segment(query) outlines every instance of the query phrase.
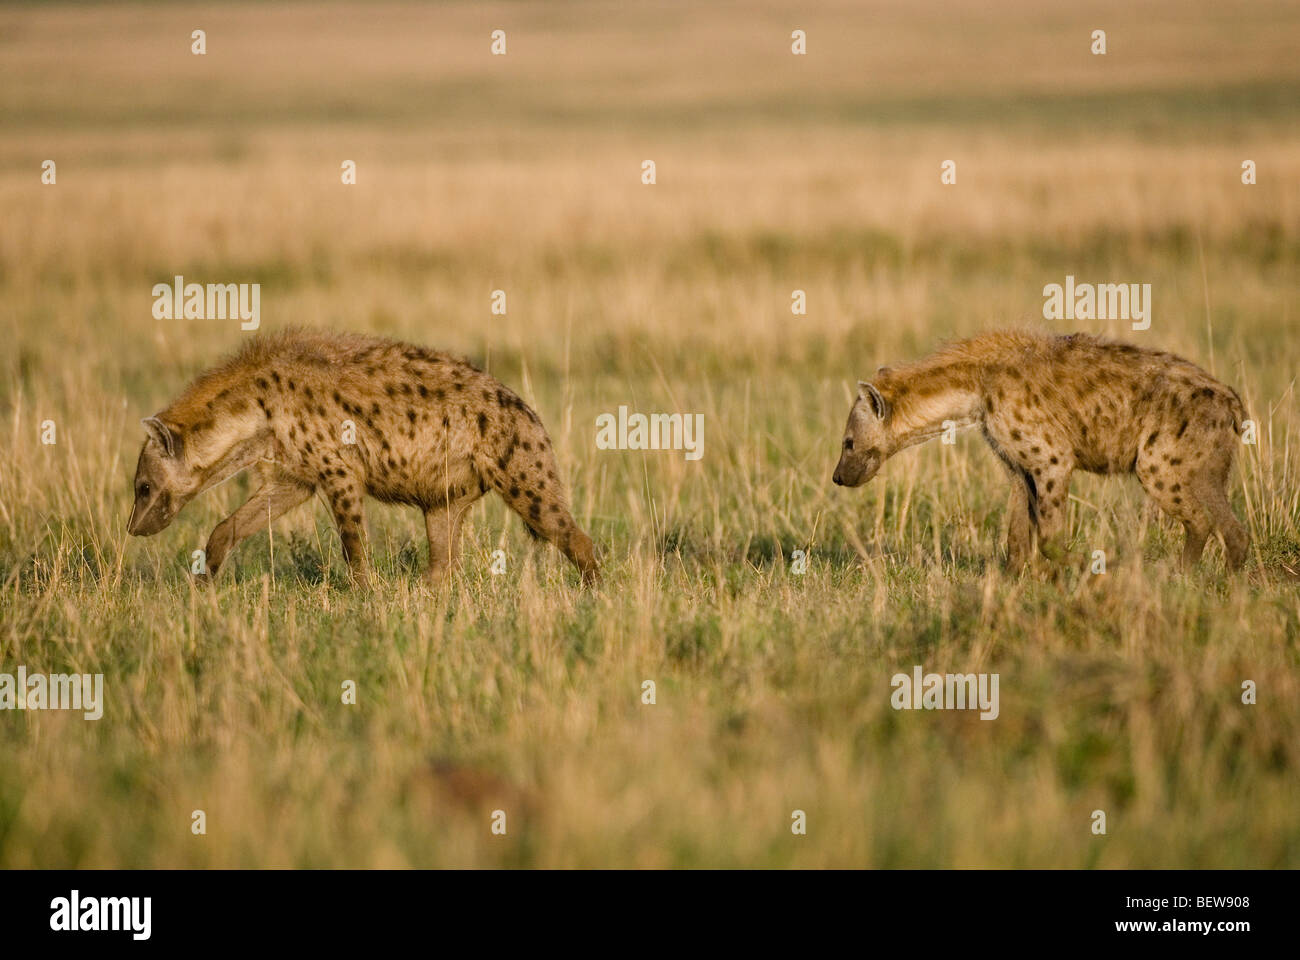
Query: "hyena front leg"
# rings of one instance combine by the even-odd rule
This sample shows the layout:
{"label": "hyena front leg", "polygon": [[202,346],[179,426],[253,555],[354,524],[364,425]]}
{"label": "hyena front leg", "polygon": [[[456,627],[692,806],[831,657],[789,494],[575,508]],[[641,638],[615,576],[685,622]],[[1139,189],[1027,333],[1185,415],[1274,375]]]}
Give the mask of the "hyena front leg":
{"label": "hyena front leg", "polygon": [[214,528],[205,547],[207,578],[214,578],[230,552],[243,540],[255,532],[268,528],[273,521],[291,509],[303,503],[311,497],[314,488],[286,474],[276,472],[268,477],[243,505]]}
{"label": "hyena front leg", "polygon": [[1064,563],[1070,558],[1066,545],[1066,525],[1069,487],[1073,465],[1068,463],[1059,454],[1050,456],[1058,462],[1036,466],[1032,473],[1037,497],[1037,510],[1039,549],[1043,556],[1053,563]]}
{"label": "hyena front leg", "polygon": [[1008,509],[1007,543],[1008,557],[1008,568],[1013,571],[1021,570],[1031,561],[1033,545],[1032,537],[1036,504],[1032,504],[1028,482],[1021,472],[1013,472],[1011,477],[1012,483]]}
{"label": "hyena front leg", "polygon": [[459,538],[461,524],[470,507],[479,499],[481,493],[477,492],[472,496],[466,496],[429,509],[425,513],[429,550],[429,562],[426,576],[431,585],[437,585],[442,583],[457,563],[460,551]]}
{"label": "hyena front leg", "polygon": [[343,555],[348,565],[351,579],[356,583],[367,584],[370,579],[369,563],[366,548],[366,539],[364,519],[364,485],[356,478],[350,475],[329,477],[325,485],[325,490],[341,539]]}

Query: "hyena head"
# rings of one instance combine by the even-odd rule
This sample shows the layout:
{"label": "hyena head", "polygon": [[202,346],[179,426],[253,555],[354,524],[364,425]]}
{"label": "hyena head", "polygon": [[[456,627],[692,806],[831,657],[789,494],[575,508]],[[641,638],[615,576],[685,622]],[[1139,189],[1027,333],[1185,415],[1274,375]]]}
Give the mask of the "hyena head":
{"label": "hyena head", "polygon": [[872,384],[860,380],[858,395],[850,412],[842,444],[841,456],[833,474],[834,484],[851,487],[859,486],[870,480],[877,472],[889,453],[890,445],[887,424],[889,409],[886,401]]}
{"label": "hyena head", "polygon": [[141,450],[134,479],[134,504],[128,523],[128,533],[137,536],[150,536],[166,528],[185,505],[198,491],[199,483],[182,455],[182,439],[179,431],[155,416],[141,420],[148,435]]}

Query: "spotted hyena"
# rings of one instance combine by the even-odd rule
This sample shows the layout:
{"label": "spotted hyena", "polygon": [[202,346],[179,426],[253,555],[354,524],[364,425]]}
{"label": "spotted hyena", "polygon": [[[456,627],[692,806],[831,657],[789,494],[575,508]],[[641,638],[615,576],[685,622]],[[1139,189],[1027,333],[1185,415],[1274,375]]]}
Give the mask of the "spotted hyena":
{"label": "spotted hyena", "polygon": [[128,533],[145,537],[163,530],[196,494],[250,466],[260,474],[260,484],[247,502],[213,530],[206,547],[207,576],[214,576],[237,543],[317,493],[328,502],[339,530],[345,557],[354,578],[368,579],[363,502],[366,494],[382,502],[413,505],[423,510],[427,526],[430,580],[440,581],[456,561],[458,530],[467,509],[490,489],[497,492],[535,535],[557,545],[591,583],[598,573],[592,542],[571,516],[549,438],[537,415],[509,388],[463,359],[409,344],[368,336],[295,331],[256,337],[228,361],[198,378],[173,404],[143,422],[148,435],[139,457]]}
{"label": "spotted hyena", "polygon": [[1135,473],[1150,497],[1186,529],[1183,566],[1195,565],[1211,532],[1222,536],[1229,567],[1240,568],[1247,554],[1248,536],[1230,508],[1226,487],[1245,413],[1238,394],[1194,364],[1172,354],[1083,334],[1048,336],[1017,332],[995,332],[951,345],[918,362],[893,369],[882,366],[872,383],[862,382],[849,417],[833,482],[856,487],[872,478],[886,459],[904,448],[939,435],[947,429],[977,426],[1008,471],[1012,484],[1008,542],[1009,562],[1018,567],[1030,559],[1034,533],[1045,556],[1061,557],[1069,483],[1074,469],[1104,474]]}

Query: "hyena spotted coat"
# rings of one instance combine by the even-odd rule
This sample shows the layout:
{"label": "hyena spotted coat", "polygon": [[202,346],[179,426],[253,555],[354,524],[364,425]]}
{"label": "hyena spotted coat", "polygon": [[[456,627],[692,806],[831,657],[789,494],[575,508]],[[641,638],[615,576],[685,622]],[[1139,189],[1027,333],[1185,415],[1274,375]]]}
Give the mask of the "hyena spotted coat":
{"label": "hyena spotted coat", "polygon": [[958,428],[977,426],[1005,466],[1012,484],[1008,539],[1009,562],[1018,568],[1030,559],[1034,534],[1045,556],[1061,558],[1071,472],[1078,469],[1101,474],[1135,473],[1148,495],[1186,530],[1183,567],[1194,566],[1212,532],[1222,537],[1229,567],[1240,568],[1248,551],[1248,536],[1229,506],[1227,483],[1245,416],[1239,396],[1196,365],[1173,354],[1083,334],[1049,336],[1020,332],[994,332],[947,346],[924,360],[894,369],[882,367],[872,382],[862,382],[850,413],[833,482],[852,487],[868,482],[885,460],[902,449],[941,434],[947,422]]}
{"label": "hyena spotted coat", "polygon": [[[590,583],[598,576],[592,542],[571,516],[548,435],[536,414],[511,390],[464,359],[405,343],[368,336],[306,331],[257,336],[225,363],[198,378],[173,404],[143,422],[148,435],[138,461],[128,533],[145,537],[163,530],[193,496],[246,468],[255,467],[262,481],[248,501],[213,530],[206,547],[207,576],[215,576],[236,544],[318,493],[328,502],[341,537],[344,556],[355,579],[368,579],[363,498],[417,506],[425,515],[429,548],[429,579],[438,583],[456,561],[459,526],[468,508],[489,490],[495,490],[535,535],[557,545]],[[344,442],[350,425],[356,442]]]}

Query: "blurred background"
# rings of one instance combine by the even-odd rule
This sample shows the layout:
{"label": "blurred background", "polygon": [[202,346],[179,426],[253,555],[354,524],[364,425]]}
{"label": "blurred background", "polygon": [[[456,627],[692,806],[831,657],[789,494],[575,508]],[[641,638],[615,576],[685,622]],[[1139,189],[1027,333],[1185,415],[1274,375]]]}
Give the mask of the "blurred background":
{"label": "blurred background", "polygon": [[[1300,241],[1300,6],[1292,2],[872,2],[15,4],[0,6],[0,520],[0,665],[105,672],[109,704],[98,724],[51,714],[0,717],[0,866],[1298,866],[1296,791],[1300,539],[1295,402]],[[124,536],[139,423],[246,336],[235,321],[154,320],[152,286],[180,274],[190,283],[260,283],[262,329],[304,324],[382,333],[470,355],[533,403],[555,440],[578,516],[606,552],[607,587],[586,594],[495,500],[476,510],[461,577],[445,596],[419,584],[424,534],[415,512],[370,507],[371,542],[388,588],[369,598],[342,589],[338,541],[323,510],[303,508],[245,544],[217,592],[191,592],[187,557],[248,490],[241,480],[194,503],[169,531],[145,543]],[[1182,533],[1150,511],[1135,483],[1077,476],[1070,518],[1075,547],[1111,557],[1107,579],[1049,584],[1005,579],[996,567],[1006,490],[979,438],[908,452],[863,491],[833,491],[829,480],[855,380],[953,338],[1005,325],[1103,333],[1182,353],[1239,390],[1261,430],[1234,477],[1233,502],[1255,541],[1247,577],[1227,580],[1216,548],[1198,581],[1172,572]],[[912,667],[1002,672],[1001,719],[892,713],[888,676]],[[619,407],[705,414],[705,457],[596,450],[595,417]],[[1043,286],[1078,280],[1152,284],[1152,323],[1042,320]],[[493,840],[484,810],[520,810],[510,842]],[[1237,703],[1244,678],[1269,683],[1253,713]],[[338,707],[338,684],[352,677],[364,690],[357,710]],[[1106,841],[1088,831],[1094,808],[1114,811]],[[217,826],[201,841],[188,832],[197,807]],[[809,837],[790,837],[792,809],[809,811]],[[812,551],[807,575],[789,573],[792,550]],[[507,551],[510,576],[487,572],[494,549]],[[639,703],[644,679],[659,680],[658,704]],[[506,55],[491,56],[492,31],[505,30]],[[806,31],[807,55],[792,55],[792,31]],[[45,419],[58,425],[57,444],[39,443]]]}

